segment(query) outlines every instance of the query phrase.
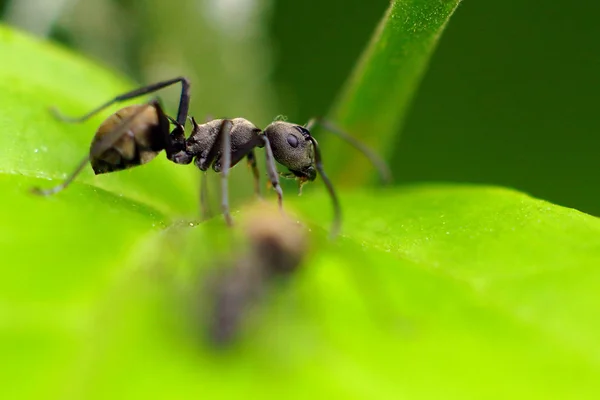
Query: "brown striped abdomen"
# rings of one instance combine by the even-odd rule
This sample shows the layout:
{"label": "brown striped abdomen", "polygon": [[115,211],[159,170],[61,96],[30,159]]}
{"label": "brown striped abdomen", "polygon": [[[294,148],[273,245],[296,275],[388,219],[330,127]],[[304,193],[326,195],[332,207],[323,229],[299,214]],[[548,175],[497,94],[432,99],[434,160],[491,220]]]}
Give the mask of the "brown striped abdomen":
{"label": "brown striped abdomen", "polygon": [[90,159],[92,167],[96,174],[106,173],[121,170],[143,164],[152,160],[159,152],[165,148],[165,138],[169,133],[169,122],[162,112],[149,103],[141,105],[134,105],[126,107],[109,116],[98,128],[90,149]]}

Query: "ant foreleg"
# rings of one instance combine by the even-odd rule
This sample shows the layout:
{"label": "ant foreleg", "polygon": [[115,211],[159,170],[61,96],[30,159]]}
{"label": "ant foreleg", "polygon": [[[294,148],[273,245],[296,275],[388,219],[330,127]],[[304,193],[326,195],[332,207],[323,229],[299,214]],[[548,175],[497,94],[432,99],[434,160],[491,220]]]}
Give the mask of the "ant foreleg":
{"label": "ant foreleg", "polygon": [[253,150],[251,150],[247,155],[247,160],[250,167],[252,171],[254,180],[254,188],[256,195],[258,198],[262,198],[260,190],[260,179],[259,172],[256,159],[255,154]]}
{"label": "ant foreleg", "polygon": [[270,182],[273,188],[276,192],[278,197],[278,203],[280,211],[283,213],[283,193],[281,187],[279,183],[279,177],[275,162],[274,156],[272,150],[269,140],[265,134],[261,134],[260,137],[264,145],[265,150],[266,162],[266,167]]}
{"label": "ant foreleg", "polygon": [[323,128],[337,136],[348,143],[362,153],[377,169],[383,181],[388,184],[393,181],[392,174],[387,163],[370,148],[331,122],[321,117],[314,117],[304,126],[309,132],[317,125],[321,125]]}

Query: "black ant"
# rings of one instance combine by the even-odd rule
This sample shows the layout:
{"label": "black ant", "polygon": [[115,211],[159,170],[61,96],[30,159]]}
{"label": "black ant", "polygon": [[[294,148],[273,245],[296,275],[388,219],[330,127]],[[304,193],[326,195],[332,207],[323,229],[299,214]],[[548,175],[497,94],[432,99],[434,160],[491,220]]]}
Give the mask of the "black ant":
{"label": "black ant", "polygon": [[[290,169],[282,177],[298,179],[300,188],[304,183],[314,180],[319,172],[332,200],[334,211],[334,219],[331,233],[334,237],[340,229],[341,213],[338,199],[332,184],[324,171],[318,143],[309,131],[318,123],[339,136],[364,153],[379,170],[385,179],[389,181],[390,175],[387,165],[368,148],[350,136],[321,119],[313,119],[304,126],[282,121],[275,121],[262,130],[244,118],[216,119],[199,125],[192,116],[193,132],[186,140],[184,129],[188,116],[190,97],[190,83],[185,77],[179,77],[150,85],[119,95],[97,108],[79,118],[71,118],[55,113],[59,119],[69,122],[83,122],[113,104],[145,95],[178,83],[182,86],[176,120],[165,114],[158,100],[154,99],[144,104],[125,107],[110,116],[100,125],[92,142],[89,153],[60,185],[45,190],[34,187],[34,192],[41,195],[52,195],[66,188],[83,169],[89,160],[96,175],[117,171],[147,163],[157,156],[164,149],[168,159],[178,164],[189,164],[193,161],[200,170],[206,172],[211,166],[215,172],[221,173],[221,206],[226,223],[232,225],[228,201],[228,177],[230,168],[246,157],[253,172],[257,192],[259,176],[254,151],[255,147],[265,147],[267,172],[271,185],[277,194],[279,207],[282,211],[282,192],[274,160]],[[201,193],[201,204],[205,214],[206,184],[203,178]],[[170,131],[172,123],[175,127]]]}

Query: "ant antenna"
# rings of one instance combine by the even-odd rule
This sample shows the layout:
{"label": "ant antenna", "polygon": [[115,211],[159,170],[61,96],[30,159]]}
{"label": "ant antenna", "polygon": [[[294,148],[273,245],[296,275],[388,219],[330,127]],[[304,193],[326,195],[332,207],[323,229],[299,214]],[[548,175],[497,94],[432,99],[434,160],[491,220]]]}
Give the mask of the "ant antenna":
{"label": "ant antenna", "polygon": [[316,139],[310,135],[306,135],[306,140],[310,140],[313,146],[314,150],[315,160],[315,164],[316,168],[320,175],[331,197],[333,202],[334,214],[334,218],[330,235],[331,238],[335,238],[339,234],[341,223],[341,210],[338,198],[336,194],[332,184],[325,172],[323,167],[321,154]]}
{"label": "ant antenna", "polygon": [[305,126],[307,130],[311,131],[312,128],[317,125],[321,125],[326,130],[334,134],[351,145],[364,155],[377,169],[382,179],[386,184],[390,184],[394,180],[390,169],[386,162],[370,148],[329,121],[321,117],[311,118]]}

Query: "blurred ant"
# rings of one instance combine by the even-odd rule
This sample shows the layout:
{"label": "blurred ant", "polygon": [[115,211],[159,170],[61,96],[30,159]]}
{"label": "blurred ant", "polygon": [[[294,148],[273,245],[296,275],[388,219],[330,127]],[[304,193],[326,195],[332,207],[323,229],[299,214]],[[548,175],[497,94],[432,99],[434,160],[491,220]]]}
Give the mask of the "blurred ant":
{"label": "blurred ant", "polygon": [[[265,148],[267,173],[271,184],[277,194],[279,207],[282,211],[282,192],[274,160],[287,167],[290,171],[280,176],[298,179],[300,190],[304,183],[315,180],[318,171],[333,201],[334,217],[331,236],[337,235],[341,222],[341,213],[338,199],[332,184],[323,168],[321,154],[316,140],[309,132],[318,123],[348,142],[364,154],[379,170],[385,180],[389,181],[391,175],[387,166],[375,153],[360,142],[321,119],[312,119],[305,126],[281,121],[275,121],[262,130],[244,118],[215,119],[199,125],[192,116],[193,132],[186,140],[184,129],[188,116],[190,97],[190,83],[185,77],[179,77],[150,85],[119,95],[79,118],[68,118],[55,111],[56,117],[64,121],[76,123],[85,121],[113,104],[145,95],[178,83],[182,86],[176,120],[165,114],[158,100],[154,99],[144,104],[124,107],[110,116],[100,125],[92,142],[89,153],[62,183],[50,189],[33,188],[34,193],[45,196],[54,194],[66,188],[83,169],[89,160],[95,174],[114,172],[147,163],[157,156],[164,149],[168,159],[178,164],[189,164],[193,161],[198,168],[205,173],[211,166],[215,172],[221,173],[221,202],[222,212],[228,225],[232,225],[228,201],[228,177],[230,168],[246,157],[254,175],[255,191],[259,191],[259,175],[254,152],[255,147]],[[201,184],[201,201],[203,214],[206,214],[206,176]],[[175,127],[170,131],[171,123]]]}
{"label": "blurred ant", "polygon": [[199,328],[208,327],[208,338],[214,345],[223,346],[230,344],[242,327],[250,309],[260,301],[278,281],[289,277],[297,271],[308,252],[308,240],[306,228],[302,225],[273,212],[268,206],[248,212],[249,218],[244,224],[244,238],[247,243],[246,250],[237,254],[235,258],[226,262],[224,267],[212,271],[205,281],[206,290],[198,291],[198,305],[205,304],[206,318]]}

